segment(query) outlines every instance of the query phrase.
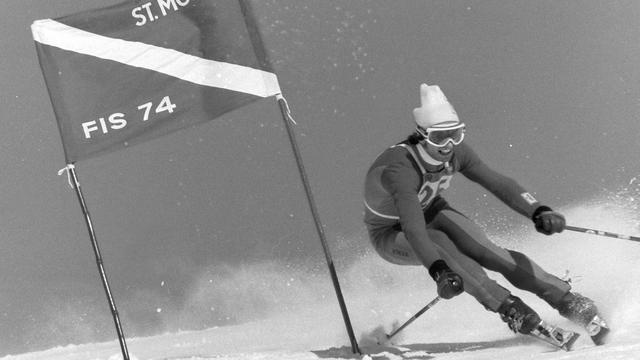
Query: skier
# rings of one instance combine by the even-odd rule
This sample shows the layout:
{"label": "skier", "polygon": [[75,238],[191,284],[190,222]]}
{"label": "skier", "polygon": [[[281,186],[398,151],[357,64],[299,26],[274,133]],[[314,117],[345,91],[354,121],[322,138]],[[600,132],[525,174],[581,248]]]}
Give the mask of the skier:
{"label": "skier", "polygon": [[[459,172],[472,181],[481,185],[514,210],[532,220],[537,231],[547,235],[563,232],[566,220],[563,215],[542,204],[514,180],[495,171],[482,162],[470,146],[463,142],[465,135],[465,126],[439,87],[422,84],[420,88],[421,106],[413,111],[416,129],[406,140],[388,148],[378,156],[367,172],[365,184],[365,221],[370,239],[377,253],[388,262],[400,265],[424,265],[437,285],[437,293],[441,298],[450,299],[465,291],[474,297],[488,310],[499,314],[514,332],[530,334],[542,321],[535,311],[488,276],[483,268],[501,273],[514,287],[531,292],[543,299],[563,316],[587,328],[594,319],[599,319],[597,307],[591,299],[571,291],[569,283],[549,274],[527,256],[519,252],[500,247],[490,241],[480,228],[464,215],[451,207],[440,193],[449,187],[452,176]],[[593,341],[602,342],[596,336]]]}

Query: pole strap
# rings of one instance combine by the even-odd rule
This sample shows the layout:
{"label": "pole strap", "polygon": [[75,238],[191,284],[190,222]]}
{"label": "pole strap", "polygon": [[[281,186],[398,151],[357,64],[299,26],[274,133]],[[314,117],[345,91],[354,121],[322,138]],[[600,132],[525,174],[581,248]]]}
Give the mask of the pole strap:
{"label": "pole strap", "polygon": [[286,118],[295,125],[297,125],[297,123],[294,119],[291,114],[291,111],[288,103],[286,99],[282,94],[276,94],[276,99],[279,103],[281,100],[284,106],[284,110]]}
{"label": "pole strap", "polygon": [[68,164],[63,168],[58,171],[58,176],[62,176],[66,171],[69,186],[73,189],[75,188],[72,179],[72,172],[75,168],[75,164],[69,163],[71,164]]}

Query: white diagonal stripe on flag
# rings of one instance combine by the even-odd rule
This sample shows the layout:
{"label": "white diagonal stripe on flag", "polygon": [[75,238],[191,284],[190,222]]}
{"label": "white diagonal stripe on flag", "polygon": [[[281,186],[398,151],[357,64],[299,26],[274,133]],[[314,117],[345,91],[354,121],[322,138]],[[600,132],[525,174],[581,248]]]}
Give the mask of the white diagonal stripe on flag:
{"label": "white diagonal stripe on flag", "polygon": [[158,72],[200,85],[226,89],[250,94],[261,97],[268,97],[281,93],[276,75],[270,72],[230,63],[214,61],[187,54],[174,50],[143,43],[123,40],[104,36],[78,29],[50,19],[36,20],[32,25],[32,31],[34,40],[40,43],[78,53],[88,55]]}

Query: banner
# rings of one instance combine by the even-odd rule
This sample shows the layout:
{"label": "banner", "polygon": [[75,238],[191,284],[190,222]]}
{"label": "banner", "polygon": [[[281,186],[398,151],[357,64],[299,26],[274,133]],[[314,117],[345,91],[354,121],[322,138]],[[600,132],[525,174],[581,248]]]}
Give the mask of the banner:
{"label": "banner", "polygon": [[117,5],[58,18],[35,21],[31,26],[41,67],[52,103],[61,136],[67,164],[130,146],[209,120],[261,98],[280,94],[278,81],[268,62],[255,24],[242,0],[152,0],[148,1],[126,1]]}

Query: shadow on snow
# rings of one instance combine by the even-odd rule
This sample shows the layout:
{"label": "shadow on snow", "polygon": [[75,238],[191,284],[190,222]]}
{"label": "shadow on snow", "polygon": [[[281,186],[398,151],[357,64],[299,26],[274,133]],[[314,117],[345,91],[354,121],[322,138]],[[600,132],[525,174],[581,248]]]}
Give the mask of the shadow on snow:
{"label": "shadow on snow", "polygon": [[475,342],[442,343],[420,344],[386,345],[369,345],[361,346],[362,355],[358,354],[353,354],[350,346],[346,346],[338,348],[330,348],[326,350],[317,350],[311,351],[320,358],[347,359],[361,359],[365,354],[376,360],[412,359],[421,360],[435,359],[439,353],[464,352],[478,351],[488,349],[495,349],[516,346],[535,344],[539,343],[536,339],[528,337],[516,337],[506,339],[490,341]]}

